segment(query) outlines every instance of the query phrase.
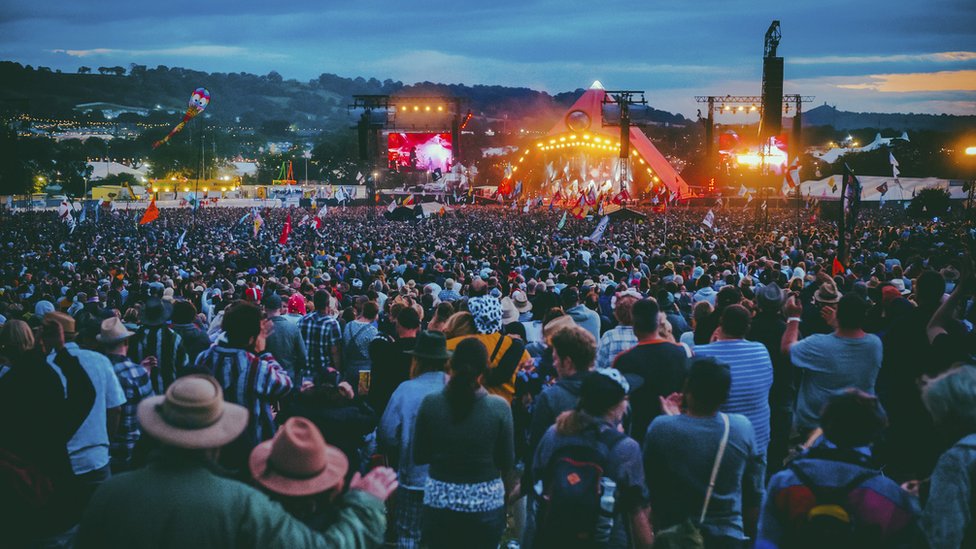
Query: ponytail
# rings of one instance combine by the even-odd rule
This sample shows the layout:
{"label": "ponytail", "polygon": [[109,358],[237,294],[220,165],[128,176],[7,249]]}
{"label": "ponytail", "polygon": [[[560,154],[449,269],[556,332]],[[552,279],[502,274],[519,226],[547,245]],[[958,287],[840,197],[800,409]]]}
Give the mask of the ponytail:
{"label": "ponytail", "polygon": [[450,379],[445,389],[445,395],[454,421],[460,421],[464,419],[471,413],[481,387],[481,378],[488,369],[488,352],[484,344],[476,338],[467,338],[458,343],[450,362]]}

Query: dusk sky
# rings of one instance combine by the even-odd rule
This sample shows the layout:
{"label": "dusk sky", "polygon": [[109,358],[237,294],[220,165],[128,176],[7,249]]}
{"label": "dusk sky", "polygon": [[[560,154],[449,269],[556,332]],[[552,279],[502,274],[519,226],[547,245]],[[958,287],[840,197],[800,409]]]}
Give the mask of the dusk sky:
{"label": "dusk sky", "polygon": [[643,89],[652,106],[689,115],[696,113],[695,95],[760,94],[763,35],[773,18],[781,21],[783,37],[778,53],[785,58],[786,92],[816,96],[815,106],[826,102],[843,110],[860,111],[976,114],[976,3],[972,0],[883,1],[821,0],[816,2],[705,0],[695,2],[530,0],[393,2],[385,0],[346,2],[155,1],[87,0],[83,2],[4,0],[0,6],[0,59],[74,72],[81,64],[92,67],[137,64],[179,66],[213,72],[281,73],[286,79],[308,80],[326,72],[351,77],[454,83],[523,86],[555,93],[586,87],[597,78],[609,89]]}

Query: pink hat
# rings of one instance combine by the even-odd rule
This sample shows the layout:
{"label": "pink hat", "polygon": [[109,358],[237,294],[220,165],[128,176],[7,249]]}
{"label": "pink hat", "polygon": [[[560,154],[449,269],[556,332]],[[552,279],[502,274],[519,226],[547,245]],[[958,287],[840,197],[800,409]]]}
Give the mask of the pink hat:
{"label": "pink hat", "polygon": [[256,446],[250,455],[249,467],[255,481],[275,493],[294,496],[304,496],[324,492],[341,486],[348,469],[348,459],[342,451],[326,443],[319,430],[310,420],[300,417],[292,417],[286,421],[273,438]]}

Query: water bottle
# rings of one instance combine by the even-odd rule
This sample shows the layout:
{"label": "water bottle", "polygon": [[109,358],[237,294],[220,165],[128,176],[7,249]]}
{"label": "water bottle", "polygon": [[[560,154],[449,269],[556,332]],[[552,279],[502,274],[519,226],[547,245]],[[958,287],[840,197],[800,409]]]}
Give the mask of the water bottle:
{"label": "water bottle", "polygon": [[614,515],[616,483],[605,475],[601,480],[600,512],[597,521],[594,541],[597,543],[605,543],[609,542],[614,522]]}

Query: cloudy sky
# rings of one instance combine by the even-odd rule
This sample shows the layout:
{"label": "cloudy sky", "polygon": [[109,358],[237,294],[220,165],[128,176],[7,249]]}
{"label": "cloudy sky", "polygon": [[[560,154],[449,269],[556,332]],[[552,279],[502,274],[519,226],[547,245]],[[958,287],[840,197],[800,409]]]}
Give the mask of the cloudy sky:
{"label": "cloudy sky", "polygon": [[653,106],[688,115],[696,113],[695,95],[759,94],[763,36],[772,19],[781,20],[783,38],[778,51],[786,60],[786,92],[816,96],[816,104],[828,103],[844,110],[976,114],[976,3],[971,0],[823,0],[813,1],[721,0],[675,1],[557,0],[429,0],[424,2],[365,0],[351,2],[214,0],[208,2],[108,0],[67,1],[5,0],[0,4],[0,59],[74,72],[79,65],[105,66],[137,64],[179,66],[214,72],[280,72],[285,78],[310,79],[324,72],[395,80],[524,86],[556,93],[587,86],[596,78],[612,89],[643,89]]}

